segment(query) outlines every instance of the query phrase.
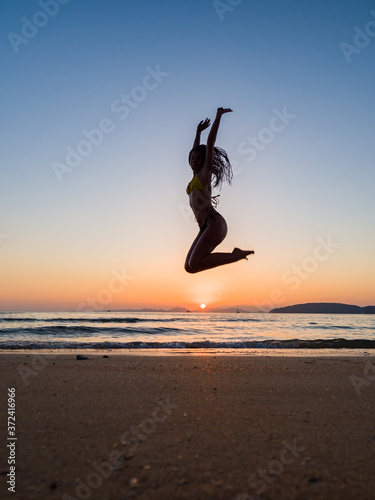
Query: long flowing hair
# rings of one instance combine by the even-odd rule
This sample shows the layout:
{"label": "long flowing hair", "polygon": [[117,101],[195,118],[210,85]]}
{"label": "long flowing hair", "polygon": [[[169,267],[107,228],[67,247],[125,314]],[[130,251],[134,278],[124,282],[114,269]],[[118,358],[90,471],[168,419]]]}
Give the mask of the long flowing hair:
{"label": "long flowing hair", "polygon": [[[214,147],[213,152],[212,180],[212,187],[216,188],[216,187],[220,188],[224,182],[226,182],[231,185],[232,180],[233,176],[232,168],[226,151],[218,147]],[[203,158],[203,165],[205,160],[207,146],[202,144],[192,149],[189,154],[189,163],[191,155],[195,150],[201,153]]]}

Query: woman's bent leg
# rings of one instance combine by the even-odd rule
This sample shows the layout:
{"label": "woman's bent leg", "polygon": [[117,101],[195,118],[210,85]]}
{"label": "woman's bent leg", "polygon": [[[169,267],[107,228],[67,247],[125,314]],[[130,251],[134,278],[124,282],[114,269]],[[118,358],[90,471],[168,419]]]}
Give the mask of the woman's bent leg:
{"label": "woman's bent leg", "polygon": [[216,214],[210,217],[207,222],[207,227],[201,235],[193,244],[187,263],[190,270],[189,272],[198,272],[216,267],[234,262],[244,258],[251,252],[247,252],[237,249],[230,253],[219,253],[221,252],[212,253],[215,248],[223,241],[227,233],[227,226],[224,218],[220,214]]}
{"label": "woman's bent leg", "polygon": [[204,231],[204,230],[201,229],[192,244],[188,252],[185,262],[185,270],[189,273],[194,273],[197,271],[193,271],[190,266],[189,264],[191,256],[192,253],[197,243],[201,237]]}

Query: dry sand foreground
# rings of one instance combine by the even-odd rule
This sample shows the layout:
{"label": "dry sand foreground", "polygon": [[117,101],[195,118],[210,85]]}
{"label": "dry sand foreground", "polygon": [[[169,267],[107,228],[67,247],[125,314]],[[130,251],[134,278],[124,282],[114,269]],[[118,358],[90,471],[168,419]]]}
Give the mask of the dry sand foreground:
{"label": "dry sand foreground", "polygon": [[[1,378],[1,427],[0,498],[27,499],[182,499],[231,499],[235,500],[262,499],[375,499],[375,357],[310,357],[192,356],[125,356],[88,353],[89,360],[77,361],[75,355],[0,354]],[[16,494],[7,492],[8,461],[6,407],[8,386],[16,388]]]}

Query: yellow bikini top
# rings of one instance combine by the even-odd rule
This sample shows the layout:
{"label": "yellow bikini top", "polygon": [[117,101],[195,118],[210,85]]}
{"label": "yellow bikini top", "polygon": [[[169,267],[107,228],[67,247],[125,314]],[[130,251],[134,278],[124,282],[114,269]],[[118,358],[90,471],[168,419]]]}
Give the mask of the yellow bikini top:
{"label": "yellow bikini top", "polygon": [[[203,185],[197,174],[196,174],[192,180],[188,185],[186,191],[188,195],[193,191],[202,191],[204,190]],[[217,195],[210,198],[212,202],[214,207],[216,207],[219,201],[218,198],[221,195]]]}
{"label": "yellow bikini top", "polygon": [[203,191],[204,189],[201,181],[197,175],[197,173],[192,180],[188,185],[186,191],[188,195],[193,191]]}

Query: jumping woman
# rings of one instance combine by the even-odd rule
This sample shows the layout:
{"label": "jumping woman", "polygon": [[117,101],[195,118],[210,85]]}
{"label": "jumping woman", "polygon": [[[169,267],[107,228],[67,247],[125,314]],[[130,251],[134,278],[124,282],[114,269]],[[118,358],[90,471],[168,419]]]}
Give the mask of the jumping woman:
{"label": "jumping woman", "polygon": [[224,239],[227,233],[227,225],[225,220],[215,209],[217,201],[211,194],[212,187],[218,187],[225,181],[231,184],[232,176],[232,169],[226,152],[222,149],[215,147],[215,143],[220,122],[222,115],[232,111],[230,108],[218,108],[216,116],[207,139],[207,146],[200,144],[200,133],[211,125],[208,118],[198,124],[193,148],[189,154],[189,163],[194,175],[187,188],[190,204],[200,229],[186,257],[185,270],[189,273],[195,273],[245,259],[254,252],[236,248],[230,253],[212,252]]}

